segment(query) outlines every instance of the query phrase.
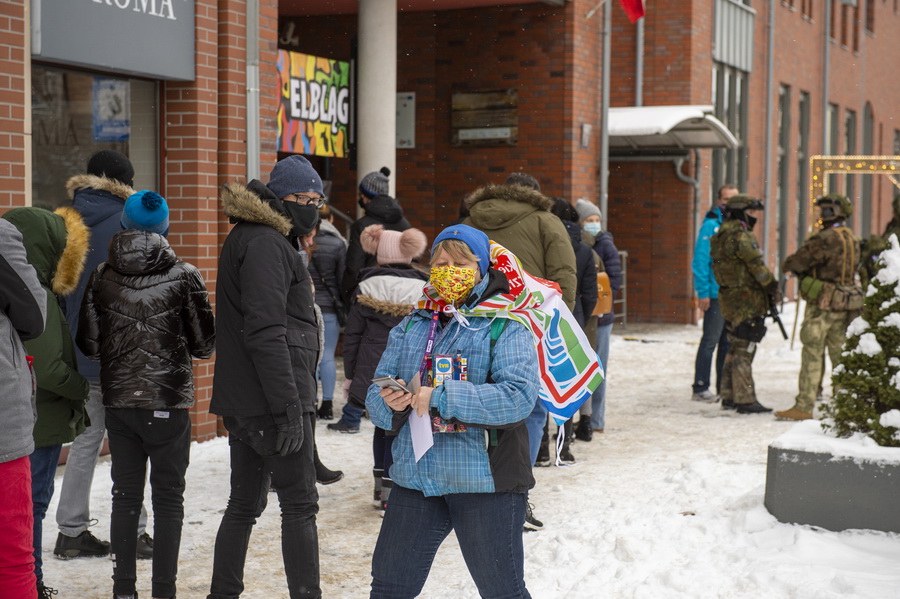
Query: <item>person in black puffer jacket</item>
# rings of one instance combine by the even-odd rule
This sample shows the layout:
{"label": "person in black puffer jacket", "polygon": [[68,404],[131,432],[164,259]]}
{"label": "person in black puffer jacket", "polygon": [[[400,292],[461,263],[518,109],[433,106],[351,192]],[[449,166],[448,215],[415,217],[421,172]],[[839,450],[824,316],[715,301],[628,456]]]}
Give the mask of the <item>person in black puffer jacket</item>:
{"label": "person in black puffer jacket", "polygon": [[310,255],[309,269],[315,290],[315,300],[321,311],[324,324],[324,341],[321,360],[317,374],[322,386],[322,402],[317,412],[318,418],[326,420],[333,420],[333,399],[336,377],[335,352],[341,328],[348,314],[341,296],[341,282],[344,271],[348,243],[333,224],[333,214],[327,205],[318,210],[321,219],[318,233],[314,236],[314,244],[318,249]]}
{"label": "person in black puffer jacket", "polygon": [[[328,429],[348,433],[358,432],[362,415],[365,409],[365,400],[372,378],[387,344],[391,329],[410,313],[421,296],[429,275],[411,266],[412,260],[422,254],[428,246],[425,234],[416,229],[408,229],[400,233],[388,230],[380,225],[371,225],[362,232],[361,245],[366,252],[376,257],[378,266],[365,269],[360,273],[360,282],[354,294],[344,334],[343,351],[345,376],[348,383],[347,399],[340,421],[328,425]],[[384,430],[376,428],[373,440],[375,490],[374,499],[381,508],[386,504],[391,484],[389,473],[393,436],[386,435]]]}
{"label": "person in black puffer jacket", "polygon": [[115,597],[135,596],[137,530],[149,457],[152,474],[150,478],[155,525],[153,597],[175,597],[175,583],[184,512],[185,473],[189,462],[191,431],[189,410],[194,404],[192,358],[208,359],[214,351],[215,322],[203,279],[195,267],[179,260],[164,237],[168,232],[168,210],[164,198],[151,191],[139,191],[128,198],[120,221],[125,229],[112,238],[107,262],[99,265],[89,278],[79,316],[77,343],[87,357],[100,361],[101,385],[112,460],[113,504],[111,519],[111,550],[114,556],[113,591]]}
{"label": "person in black puffer jacket", "polygon": [[369,173],[361,180],[358,190],[358,204],[366,214],[354,223],[351,228],[346,259],[346,267],[341,286],[345,303],[349,304],[354,290],[359,282],[359,277],[363,268],[376,266],[375,257],[365,252],[360,243],[360,237],[363,230],[372,225],[378,224],[383,225],[385,229],[400,232],[412,227],[404,217],[402,208],[397,200],[389,195],[389,178],[391,170],[383,166],[379,171]]}

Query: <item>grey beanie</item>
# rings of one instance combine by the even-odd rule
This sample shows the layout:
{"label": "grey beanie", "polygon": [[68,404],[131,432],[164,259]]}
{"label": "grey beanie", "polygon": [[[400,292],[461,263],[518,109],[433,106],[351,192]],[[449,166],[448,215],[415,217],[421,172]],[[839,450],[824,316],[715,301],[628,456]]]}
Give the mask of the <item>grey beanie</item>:
{"label": "grey beanie", "polygon": [[324,196],[323,185],[321,178],[306,158],[300,155],[292,155],[276,163],[271,172],[269,182],[267,186],[278,198],[282,199],[293,193],[299,193],[314,192]]}
{"label": "grey beanie", "polygon": [[363,177],[358,187],[366,196],[373,197],[380,195],[389,195],[389,177],[391,173],[390,169],[385,166],[378,171],[369,173]]}
{"label": "grey beanie", "polygon": [[575,209],[578,214],[579,221],[581,222],[585,221],[589,217],[595,215],[601,218],[601,212],[595,204],[582,199],[576,201]]}

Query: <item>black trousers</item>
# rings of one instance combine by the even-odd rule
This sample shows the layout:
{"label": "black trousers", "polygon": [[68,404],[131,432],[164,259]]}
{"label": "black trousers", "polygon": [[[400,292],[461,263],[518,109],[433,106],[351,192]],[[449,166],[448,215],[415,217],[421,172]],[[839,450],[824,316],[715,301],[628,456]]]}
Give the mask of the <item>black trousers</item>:
{"label": "black trousers", "polygon": [[231,458],[231,493],[216,539],[211,587],[208,599],[237,599],[244,590],[243,575],[247,551],[253,526],[266,507],[270,484],[276,491],[282,512],[282,552],[290,599],[321,598],[316,517],[318,509],[314,462],[313,414],[304,414],[304,440],[299,452],[288,456],[262,456],[232,433],[229,438]]}
{"label": "black trousers", "polygon": [[191,426],[188,410],[153,410],[133,408],[106,408],[106,420],[112,463],[113,496],[111,522],[111,549],[114,561],[113,592],[119,595],[135,594],[136,579],[136,549],[138,522],[143,501],[148,457],[151,466],[150,475],[154,521],[154,557],[152,567],[152,597],[173,598],[176,594],[176,577],[184,514],[183,501],[185,486],[185,473],[189,463]]}

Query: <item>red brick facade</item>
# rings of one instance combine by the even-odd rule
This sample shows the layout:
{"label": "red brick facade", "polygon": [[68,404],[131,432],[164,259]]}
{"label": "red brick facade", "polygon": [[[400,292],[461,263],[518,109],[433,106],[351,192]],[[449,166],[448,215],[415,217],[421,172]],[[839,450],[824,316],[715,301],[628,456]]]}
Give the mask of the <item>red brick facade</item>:
{"label": "red brick facade", "polygon": [[[540,3],[437,12],[401,12],[398,16],[398,91],[416,92],[416,148],[397,151],[395,182],[409,220],[431,236],[456,217],[461,198],[485,183],[502,181],[510,171],[524,170],[538,177],[546,194],[598,201],[602,11],[585,19],[597,0],[577,0],[559,8]],[[161,83],[161,191],[172,205],[172,242],[178,254],[200,267],[214,297],[218,250],[229,229],[216,197],[221,183],[246,179],[246,6],[243,0],[196,0],[196,81]],[[677,176],[673,162],[610,162],[608,224],[620,249],[628,251],[628,319],[686,323],[695,319],[690,263],[697,222],[710,203],[710,151],[701,151],[699,167],[692,158],[682,166],[682,176],[700,179],[700,195]],[[855,12],[835,10],[837,39],[830,44],[831,57],[829,101],[839,106],[839,148],[845,149],[844,119],[848,109],[858,113],[856,148],[861,149],[865,106],[870,104],[874,120],[873,154],[894,154],[894,135],[900,136],[900,82],[891,71],[893,57],[900,56],[900,42],[895,35],[900,19],[892,3],[873,2],[875,32],[866,31],[866,0],[860,0],[857,47],[841,45],[842,14]],[[650,3],[645,21],[643,105],[712,104],[714,0],[687,3]],[[30,149],[26,2],[0,2],[0,209],[27,204],[30,166]],[[785,1],[775,3],[773,105],[781,84],[791,86],[789,149],[797,149],[799,92],[809,92],[811,100],[809,155],[823,153],[823,89],[824,3],[814,3],[812,19]],[[289,49],[342,60],[351,60],[357,33],[357,15],[302,17],[279,14],[279,0],[260,0],[260,162],[263,178],[276,159],[276,110],[279,100],[275,64],[279,27],[293,21],[301,41]],[[766,122],[774,145],[778,135],[777,114],[766,115],[767,3],[756,2],[754,66],[749,78],[748,192],[768,199],[765,246],[769,265],[775,267],[778,238],[774,149],[765,157]],[[452,147],[450,103],[452,93],[509,89],[518,90],[519,143],[511,146]],[[635,29],[613,1],[611,106],[635,104]],[[355,215],[356,177],[349,159],[311,159],[321,169],[329,168],[336,208]],[[215,419],[208,416],[213,360],[197,363],[197,407],[194,414],[195,436],[203,440],[216,434]],[[889,218],[893,186],[882,176],[873,183],[870,229],[876,233]],[[798,186],[796,163],[791,161],[788,172],[787,248],[792,252],[797,243]],[[764,180],[768,158],[771,178]],[[591,129],[582,144],[585,124]]]}

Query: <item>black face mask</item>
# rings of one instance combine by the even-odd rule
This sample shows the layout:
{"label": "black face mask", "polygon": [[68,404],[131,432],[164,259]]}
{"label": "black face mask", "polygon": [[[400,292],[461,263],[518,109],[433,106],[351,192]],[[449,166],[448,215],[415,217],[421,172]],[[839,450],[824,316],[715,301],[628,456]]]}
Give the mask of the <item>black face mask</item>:
{"label": "black face mask", "polygon": [[363,197],[359,197],[358,202],[359,207],[364,210],[366,206],[366,202],[365,204]]}
{"label": "black face mask", "polygon": [[749,229],[749,230],[753,230],[755,225],[756,224],[758,219],[749,215],[746,215],[746,221],[745,221]]}
{"label": "black face mask", "polygon": [[302,237],[312,232],[319,221],[319,215],[318,208],[314,205],[301,205],[295,202],[283,202],[285,212],[293,224],[292,233],[298,237]]}

